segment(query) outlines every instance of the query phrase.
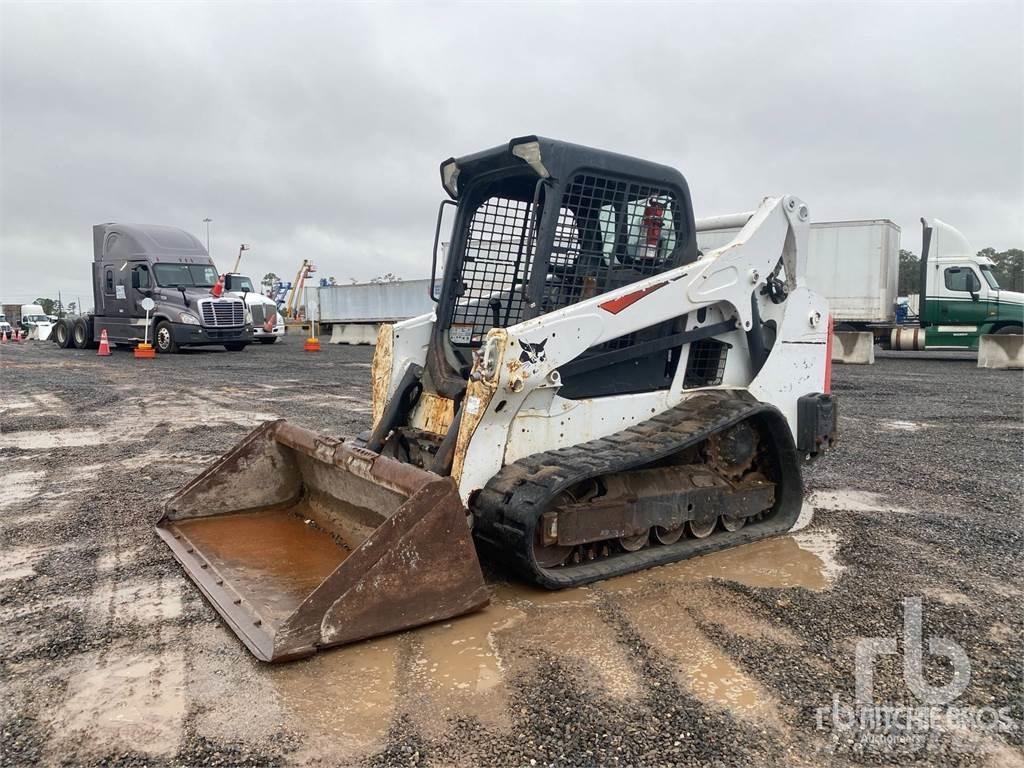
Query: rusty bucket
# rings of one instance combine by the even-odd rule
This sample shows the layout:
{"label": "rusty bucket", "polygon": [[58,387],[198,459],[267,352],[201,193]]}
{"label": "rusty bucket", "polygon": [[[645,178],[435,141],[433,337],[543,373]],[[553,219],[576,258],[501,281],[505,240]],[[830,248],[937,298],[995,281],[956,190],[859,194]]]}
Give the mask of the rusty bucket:
{"label": "rusty bucket", "polygon": [[446,619],[483,607],[488,599],[463,505],[453,480],[281,421],[262,425],[168,501],[156,530],[189,575],[251,652],[262,661],[279,661],[309,655],[320,649]]}

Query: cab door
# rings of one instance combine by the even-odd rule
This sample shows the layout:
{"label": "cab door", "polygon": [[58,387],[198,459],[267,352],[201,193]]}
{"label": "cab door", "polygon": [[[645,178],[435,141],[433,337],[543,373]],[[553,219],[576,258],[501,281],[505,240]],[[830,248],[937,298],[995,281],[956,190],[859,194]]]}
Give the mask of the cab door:
{"label": "cab door", "polygon": [[[131,264],[129,299],[133,320],[132,327],[133,337],[141,341],[146,337],[146,311],[141,305],[142,300],[153,295],[154,281],[148,264],[144,262],[135,262]],[[152,342],[152,329],[150,329],[149,338]]]}
{"label": "cab door", "polygon": [[945,325],[977,325],[983,322],[989,317],[992,301],[991,292],[987,285],[983,283],[972,265],[965,264],[945,267],[943,275],[943,282],[940,288],[940,303],[939,312],[940,322]]}

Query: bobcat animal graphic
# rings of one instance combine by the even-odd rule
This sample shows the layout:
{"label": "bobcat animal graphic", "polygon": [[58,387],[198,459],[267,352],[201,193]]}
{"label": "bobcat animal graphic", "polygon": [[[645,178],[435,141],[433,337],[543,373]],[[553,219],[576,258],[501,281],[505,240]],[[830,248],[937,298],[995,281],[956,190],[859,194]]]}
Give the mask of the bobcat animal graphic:
{"label": "bobcat animal graphic", "polygon": [[546,354],[544,350],[547,340],[547,338],[538,343],[532,343],[524,341],[520,338],[519,343],[523,350],[519,358],[521,363],[533,365],[537,364],[546,360]]}

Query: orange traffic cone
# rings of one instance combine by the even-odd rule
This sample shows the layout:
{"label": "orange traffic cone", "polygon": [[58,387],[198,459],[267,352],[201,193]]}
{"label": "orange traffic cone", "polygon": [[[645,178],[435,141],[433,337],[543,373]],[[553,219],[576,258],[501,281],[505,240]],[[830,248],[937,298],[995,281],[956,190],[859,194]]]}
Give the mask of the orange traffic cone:
{"label": "orange traffic cone", "polygon": [[102,329],[99,347],[97,354],[99,356],[110,356],[111,353],[109,345],[107,332],[105,328]]}
{"label": "orange traffic cone", "polygon": [[304,351],[309,352],[321,352],[319,339],[311,336],[307,338],[304,344]]}
{"label": "orange traffic cone", "polygon": [[145,342],[141,342],[134,348],[134,357],[138,359],[151,359],[156,357],[155,349],[152,345]]}
{"label": "orange traffic cone", "polygon": [[7,342],[7,334],[4,332],[0,332],[0,344],[6,344]]}

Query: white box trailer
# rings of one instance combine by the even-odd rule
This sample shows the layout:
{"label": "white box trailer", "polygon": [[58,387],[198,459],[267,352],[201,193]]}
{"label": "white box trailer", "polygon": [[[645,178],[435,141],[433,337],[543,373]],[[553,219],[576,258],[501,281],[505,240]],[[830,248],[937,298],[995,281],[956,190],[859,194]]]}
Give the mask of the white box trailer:
{"label": "white box trailer", "polygon": [[380,325],[407,319],[434,311],[434,304],[429,295],[430,279],[418,279],[405,281],[326,286],[307,289],[307,317],[319,320],[321,337],[329,334],[331,343],[373,344]]}
{"label": "white box trailer", "polygon": [[[806,274],[809,286],[827,297],[837,326],[844,325],[852,329],[862,328],[868,324],[890,324],[894,322],[899,270],[900,228],[889,219],[874,219],[811,223]],[[698,246],[704,251],[727,245],[740,230],[740,226],[727,226],[737,222],[722,220],[724,226],[708,229],[699,228],[697,235]],[[701,220],[713,225],[714,220]]]}

